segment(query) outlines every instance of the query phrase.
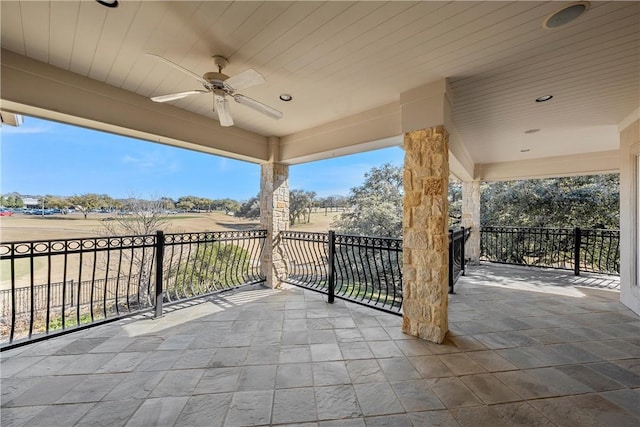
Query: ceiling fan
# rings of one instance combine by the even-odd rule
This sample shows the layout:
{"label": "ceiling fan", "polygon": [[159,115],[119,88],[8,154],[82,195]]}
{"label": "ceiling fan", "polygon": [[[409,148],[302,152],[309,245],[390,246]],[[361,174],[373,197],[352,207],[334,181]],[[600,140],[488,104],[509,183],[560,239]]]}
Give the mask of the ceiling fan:
{"label": "ceiling fan", "polygon": [[213,64],[218,68],[218,72],[207,72],[201,77],[195,73],[167,59],[153,53],[146,53],[146,55],[161,61],[184,73],[195,79],[203,85],[206,90],[192,90],[151,97],[152,101],[161,103],[180,99],[191,95],[213,93],[213,109],[217,113],[221,126],[227,127],[233,125],[233,119],[231,115],[228,97],[233,98],[236,102],[275,119],[280,119],[284,115],[281,111],[244,95],[237,93],[237,91],[266,82],[264,77],[258,72],[253,69],[249,69],[239,74],[230,77],[221,71],[230,63],[225,57],[217,55],[212,57]]}

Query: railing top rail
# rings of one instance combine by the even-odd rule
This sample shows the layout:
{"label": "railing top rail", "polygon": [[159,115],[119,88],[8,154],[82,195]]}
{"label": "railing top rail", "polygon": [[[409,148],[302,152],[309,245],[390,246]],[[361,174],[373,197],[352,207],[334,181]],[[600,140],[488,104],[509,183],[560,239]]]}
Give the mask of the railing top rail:
{"label": "railing top rail", "polygon": [[402,250],[402,239],[394,238],[386,238],[366,236],[349,235],[341,234],[336,234],[335,244],[340,245],[348,245],[369,248],[373,248],[393,250]]}
{"label": "railing top rail", "polygon": [[131,234],[133,235],[111,236],[93,236],[77,237],[61,239],[46,239],[28,240],[16,241],[0,242],[0,245],[4,245],[31,244],[49,242],[60,242],[79,241],[96,240],[100,239],[119,238],[131,238],[151,236],[155,237],[155,234]]}
{"label": "railing top rail", "polygon": [[0,257],[8,257],[17,258],[37,256],[68,254],[87,252],[95,252],[127,248],[126,249],[148,247],[155,245],[155,235],[129,235],[125,236],[117,236],[67,239],[38,240],[30,241],[0,243]]}
{"label": "railing top rail", "polygon": [[573,231],[574,227],[540,227],[518,226],[490,226],[484,225],[486,226],[480,226],[481,230],[494,229],[515,229],[536,230],[564,230]]}
{"label": "railing top rail", "polygon": [[296,240],[303,240],[323,242],[328,242],[328,233],[316,232],[292,231],[284,231],[280,233],[281,237],[285,239]]}
{"label": "railing top rail", "polygon": [[164,240],[165,244],[191,243],[221,241],[229,240],[248,239],[266,237],[267,233],[267,230],[261,229],[254,229],[250,230],[218,231],[195,232],[191,233],[170,233],[164,234]]}
{"label": "railing top rail", "polygon": [[584,227],[540,227],[518,226],[505,226],[485,225],[480,227],[481,230],[504,229],[530,230],[542,230],[565,231],[572,232],[575,228],[579,228],[583,231],[587,231],[608,232],[618,233],[621,231],[618,229],[594,228]]}

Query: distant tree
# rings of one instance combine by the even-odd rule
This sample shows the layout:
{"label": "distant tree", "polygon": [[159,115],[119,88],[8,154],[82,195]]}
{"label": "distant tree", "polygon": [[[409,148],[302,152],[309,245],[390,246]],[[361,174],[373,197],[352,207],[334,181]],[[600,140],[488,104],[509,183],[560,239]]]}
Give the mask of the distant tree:
{"label": "distant tree", "polygon": [[97,208],[101,207],[103,200],[101,196],[97,194],[89,193],[82,195],[76,195],[71,197],[70,196],[68,200],[71,205],[78,210],[83,213],[85,220],[87,217],[88,213]]}
{"label": "distant tree", "polygon": [[65,199],[60,197],[49,195],[48,195],[43,198],[43,205],[45,209],[62,209],[66,207],[67,207],[68,201]]}
{"label": "distant tree", "polygon": [[227,214],[231,214],[237,212],[241,207],[241,203],[236,200],[227,198],[215,201],[215,205],[217,210],[223,210]]}
{"label": "distant tree", "polygon": [[297,222],[300,222],[300,218],[310,223],[310,216],[316,194],[315,192],[300,190],[291,190],[289,196],[289,214],[290,224],[293,225]]}
{"label": "distant tree", "polygon": [[541,227],[568,227],[619,228],[619,175],[615,174],[583,176],[487,183],[481,185],[481,225],[499,225]]}
{"label": "distant tree", "polygon": [[24,207],[24,204],[21,196],[17,193],[11,193],[6,196],[3,196],[1,200],[0,201],[0,206],[11,208],[19,208]]}
{"label": "distant tree", "polygon": [[175,203],[171,198],[167,197],[161,197],[158,201],[163,209],[168,210],[172,210],[176,207]]}
{"label": "distant tree", "polygon": [[[101,234],[106,237],[123,236],[136,236],[153,234],[159,230],[165,231],[172,225],[165,214],[166,198],[161,198],[157,200],[145,200],[134,197],[130,197],[124,201],[128,214],[105,218],[101,224]],[[118,271],[121,265],[131,264],[127,273],[132,277],[139,278],[135,296],[140,304],[151,303],[151,292],[150,287],[155,254],[151,251],[141,248],[121,251],[118,259],[104,258],[102,268],[108,271]]]}
{"label": "distant tree", "polygon": [[152,234],[159,230],[166,230],[171,224],[165,213],[166,201],[162,198],[155,200],[145,200],[134,198],[130,198],[127,203],[128,215],[118,215],[102,222],[103,235],[108,236],[133,235],[143,235]]}
{"label": "distant tree", "polygon": [[458,181],[454,180],[450,180],[448,187],[448,198],[449,206],[448,204],[449,218],[449,227],[458,227],[461,225],[462,215],[462,183]]}
{"label": "distant tree", "polygon": [[380,167],[374,167],[366,174],[364,183],[360,186],[352,188],[347,199],[347,210],[333,224],[340,233],[386,237],[401,237],[402,233],[403,207],[403,167],[390,164],[385,164]]}
{"label": "distant tree", "polygon": [[260,204],[259,197],[255,196],[243,203],[238,210],[235,215],[239,217],[251,219],[260,218]]}
{"label": "distant tree", "polygon": [[195,209],[196,205],[196,201],[195,203],[196,198],[193,196],[184,196],[179,198],[176,204],[176,207],[185,211],[189,211]]}
{"label": "distant tree", "polygon": [[202,211],[211,211],[213,208],[213,200],[206,198],[202,198],[198,197],[196,201],[196,209]]}
{"label": "distant tree", "polygon": [[325,215],[330,211],[338,210],[346,206],[347,201],[347,197],[340,195],[332,195],[322,198],[318,198],[316,201],[315,206],[325,209]]}

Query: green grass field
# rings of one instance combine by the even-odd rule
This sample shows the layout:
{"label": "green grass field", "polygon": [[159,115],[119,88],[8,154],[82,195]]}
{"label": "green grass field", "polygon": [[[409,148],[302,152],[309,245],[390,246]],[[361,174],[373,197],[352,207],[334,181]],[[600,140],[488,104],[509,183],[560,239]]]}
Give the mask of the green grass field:
{"label": "green grass field", "polygon": [[[17,279],[30,273],[30,259],[18,259],[14,261],[15,277]],[[0,260],[0,281],[9,281],[11,278],[11,272],[10,263],[11,261],[7,259]],[[34,258],[34,271],[36,271],[45,265],[45,260],[41,258]]]}

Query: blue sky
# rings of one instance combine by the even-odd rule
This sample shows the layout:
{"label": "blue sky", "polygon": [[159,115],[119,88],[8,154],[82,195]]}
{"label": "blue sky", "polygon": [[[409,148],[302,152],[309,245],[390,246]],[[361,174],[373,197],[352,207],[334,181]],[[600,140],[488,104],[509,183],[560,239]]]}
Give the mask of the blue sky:
{"label": "blue sky", "polygon": [[[259,190],[260,170],[259,165],[91,130],[25,116],[24,124],[20,127],[2,126],[0,130],[0,154],[1,158],[0,193],[17,192],[26,195],[50,195],[68,196],[76,194],[93,193],[107,194],[115,198],[138,197],[145,198],[170,197],[176,199],[181,196],[191,195],[213,199],[226,198],[245,200],[257,194]],[[362,184],[366,171],[385,163],[402,164],[404,153],[398,146],[386,149],[299,165],[290,166],[290,188],[314,191],[321,197],[337,194],[347,195],[350,188]]]}

